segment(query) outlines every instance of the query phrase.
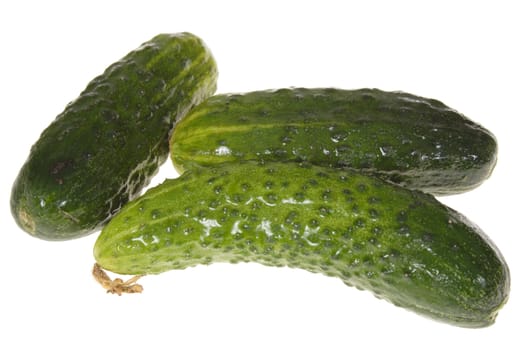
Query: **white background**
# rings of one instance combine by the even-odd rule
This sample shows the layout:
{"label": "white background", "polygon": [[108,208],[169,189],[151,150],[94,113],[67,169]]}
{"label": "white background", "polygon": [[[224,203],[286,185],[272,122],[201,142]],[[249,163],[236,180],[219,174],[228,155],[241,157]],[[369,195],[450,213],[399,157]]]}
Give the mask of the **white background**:
{"label": "white background", "polygon": [[[289,1],[232,2],[228,1],[103,1],[65,2],[20,0],[0,4],[0,110],[2,116],[0,230],[0,349],[265,349],[362,348],[445,349],[523,349],[524,281],[523,173],[521,166],[525,147],[523,134],[524,42],[524,12],[519,6],[520,1]],[[512,292],[495,325],[484,329],[463,329],[427,320],[345,285],[338,280],[297,270],[271,268],[249,264],[200,267],[143,278],[144,294],[121,296],[107,295],[89,274],[93,263],[92,247],[97,235],[66,242],[46,242],[30,237],[17,227],[9,211],[10,188],[33,143],[45,127],[82,91],[88,82],[116,60],[160,32],[190,31],[204,39],[214,54],[220,69],[219,92],[235,92],[292,86],[353,88],[372,87],[388,90],[400,90],[440,100],[492,130],[499,140],[499,162],[491,178],[475,191],[441,199],[480,225],[504,253],[512,273]],[[153,183],[176,175],[169,162],[165,164]]]}

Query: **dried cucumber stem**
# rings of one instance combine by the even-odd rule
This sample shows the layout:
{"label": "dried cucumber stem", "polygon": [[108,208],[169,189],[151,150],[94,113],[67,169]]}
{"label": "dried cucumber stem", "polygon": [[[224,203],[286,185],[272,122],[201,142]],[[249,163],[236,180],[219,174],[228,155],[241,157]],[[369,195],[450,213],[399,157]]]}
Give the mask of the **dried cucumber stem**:
{"label": "dried cucumber stem", "polygon": [[136,283],[138,279],[142,277],[142,275],[138,275],[131,278],[124,282],[120,277],[112,280],[102,268],[95,262],[92,273],[96,281],[98,282],[106,289],[107,293],[122,295],[124,293],[140,293],[143,291],[143,287],[139,284]]}

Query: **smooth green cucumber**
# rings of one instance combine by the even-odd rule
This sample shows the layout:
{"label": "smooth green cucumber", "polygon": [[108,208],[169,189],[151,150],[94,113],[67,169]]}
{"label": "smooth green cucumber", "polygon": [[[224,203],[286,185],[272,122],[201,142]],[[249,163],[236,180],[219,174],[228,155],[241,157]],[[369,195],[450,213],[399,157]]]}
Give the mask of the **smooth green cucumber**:
{"label": "smooth green cucumber", "polygon": [[437,195],[455,194],[469,190],[479,185],[490,176],[497,159],[497,141],[492,133],[439,101],[401,92],[388,92],[375,89],[345,90],[327,88],[323,89],[292,88],[288,89],[258,91],[242,94],[225,94],[215,95],[202,104],[176,126],[171,139],[171,158],[180,172],[194,164],[209,165],[227,161],[258,159],[270,161],[305,161],[318,165],[334,167],[349,167],[371,172],[381,177],[408,187]]}
{"label": "smooth green cucumber", "polygon": [[193,107],[215,92],[218,73],[215,60],[201,39],[190,33],[159,34],[110,66],[99,76],[92,80],[78,98],[71,102],[43,132],[31,149],[28,159],[22,167],[12,189],[11,208],[14,217],[21,228],[36,237],[48,240],[63,240],[81,237],[98,229],[128,201],[138,195],[168,156],[169,148],[169,134],[176,120],[182,117]]}
{"label": "smooth green cucumber", "polygon": [[265,163],[242,162],[192,169],[176,179],[167,180],[126,205],[103,229],[94,246],[94,258],[102,268],[121,274],[155,274],[170,270],[217,262],[256,262],[271,266],[286,266],[337,277],[349,285],[372,291],[375,295],[397,305],[434,319],[465,327],[483,327],[493,323],[498,311],[508,298],[510,281],[508,268],[500,252],[478,228],[457,212],[440,203],[430,195],[408,189],[362,173],[293,163]]}

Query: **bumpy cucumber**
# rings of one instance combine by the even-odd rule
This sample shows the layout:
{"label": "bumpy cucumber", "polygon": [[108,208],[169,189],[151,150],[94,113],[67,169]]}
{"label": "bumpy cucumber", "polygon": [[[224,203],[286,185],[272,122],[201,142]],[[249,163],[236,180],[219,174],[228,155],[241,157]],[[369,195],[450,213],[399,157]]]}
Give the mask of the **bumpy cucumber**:
{"label": "bumpy cucumber", "polygon": [[169,270],[216,262],[256,262],[271,266],[287,266],[338,277],[347,284],[371,291],[377,296],[400,306],[435,319],[465,327],[482,327],[493,323],[497,312],[507,299],[509,291],[509,273],[506,263],[497,249],[478,228],[457,212],[443,205],[430,195],[410,190],[361,173],[293,163],[265,163],[242,162],[203,168],[196,167],[176,179],[167,180],[124,207],[103,229],[95,244],[94,255],[97,263],[105,269],[124,274],[154,274]]}
{"label": "bumpy cucumber", "polygon": [[11,210],[20,227],[34,236],[49,240],[64,240],[83,236],[97,229],[103,224],[128,201],[136,196],[149,181],[169,155],[169,134],[175,122],[187,113],[189,109],[214,93],[216,89],[217,67],[211,53],[201,39],[189,33],[159,34],[109,67],[99,76],[92,80],[78,98],[69,104],[65,109],[43,132],[33,147],[14,184],[11,197]]}
{"label": "bumpy cucumber", "polygon": [[490,176],[497,159],[497,141],[490,132],[439,101],[400,92],[387,92],[375,89],[350,90],[293,88],[268,91],[259,91],[243,94],[229,94],[215,95],[202,104],[176,126],[171,141],[171,156],[174,164],[181,172],[192,164],[209,165],[227,161],[257,159],[276,161],[290,160],[297,161],[307,161],[314,164],[335,167],[349,167],[371,172],[412,189],[417,189],[437,195],[453,194],[469,190],[477,186]]}

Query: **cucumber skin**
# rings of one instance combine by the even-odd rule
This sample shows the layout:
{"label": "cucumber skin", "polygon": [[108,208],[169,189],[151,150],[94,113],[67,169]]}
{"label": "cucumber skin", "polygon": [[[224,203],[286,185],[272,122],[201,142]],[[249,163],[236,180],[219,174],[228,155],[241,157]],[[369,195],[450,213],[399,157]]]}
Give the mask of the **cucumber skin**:
{"label": "cucumber skin", "polygon": [[383,178],[412,189],[416,189],[436,195],[448,195],[468,191],[478,186],[490,176],[497,160],[497,140],[489,131],[439,101],[401,92],[388,92],[376,89],[345,90],[325,88],[314,89],[293,88],[287,89],[258,91],[242,94],[225,94],[213,96],[198,107],[176,126],[170,141],[172,162],[180,172],[194,164],[210,165],[226,161],[257,159],[272,161],[295,160],[324,166],[353,168],[371,172]]}
{"label": "cucumber skin", "polygon": [[406,189],[360,173],[293,163],[275,163],[259,164],[244,162],[240,164],[226,164],[206,168],[195,168],[174,179],[167,180],[127,205],[103,229],[94,246],[94,255],[97,263],[105,269],[122,274],[155,274],[170,270],[217,262],[256,262],[271,266],[287,266],[338,277],[346,284],[371,291],[378,297],[433,319],[464,327],[484,327],[493,323],[498,311],[507,301],[510,285],[509,270],[500,252],[477,227],[455,211],[443,205],[430,195]]}
{"label": "cucumber skin", "polygon": [[214,93],[218,74],[215,60],[201,39],[190,33],[159,34],[106,69],[104,73],[92,80],[78,98],[66,106],[65,110],[44,130],[39,139],[34,145],[13,186],[11,197],[11,210],[15,219],[21,228],[36,237],[48,240],[65,240],[81,237],[98,229],[128,201],[138,195],[168,156],[169,150],[169,134],[175,122],[186,114],[189,109]]}

